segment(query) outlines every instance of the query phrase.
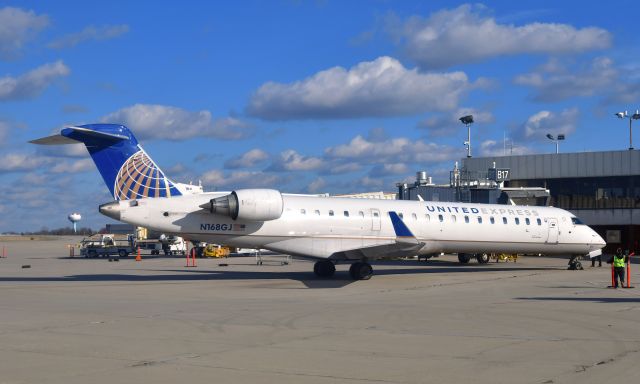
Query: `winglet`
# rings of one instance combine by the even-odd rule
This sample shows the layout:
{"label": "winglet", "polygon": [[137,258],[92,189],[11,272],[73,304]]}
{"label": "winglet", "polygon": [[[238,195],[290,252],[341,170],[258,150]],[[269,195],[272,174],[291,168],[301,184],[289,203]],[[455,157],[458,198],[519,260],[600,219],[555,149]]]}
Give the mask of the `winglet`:
{"label": "winglet", "polygon": [[395,211],[389,211],[389,215],[391,219],[395,234],[399,238],[411,238],[415,240],[415,237]]}

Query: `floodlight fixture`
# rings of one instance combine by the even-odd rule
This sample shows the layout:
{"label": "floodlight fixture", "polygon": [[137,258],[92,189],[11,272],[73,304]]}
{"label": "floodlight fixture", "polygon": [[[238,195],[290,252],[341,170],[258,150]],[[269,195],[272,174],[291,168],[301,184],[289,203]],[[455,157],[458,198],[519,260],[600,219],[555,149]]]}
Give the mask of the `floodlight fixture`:
{"label": "floodlight fixture", "polygon": [[464,144],[467,148],[467,157],[470,158],[472,157],[471,152],[471,148],[470,127],[473,122],[474,122],[473,117],[472,115],[465,115],[467,116],[460,117],[459,120],[465,125],[466,125],[468,132],[468,137],[467,141],[464,142]]}
{"label": "floodlight fixture", "polygon": [[470,124],[474,122],[473,117],[472,115],[466,115],[468,116],[464,116],[459,119],[462,123],[466,125]]}
{"label": "floodlight fixture", "polygon": [[565,140],[565,135],[563,134],[558,134],[556,138],[553,134],[547,134],[546,137],[552,141],[554,141],[556,145],[556,154],[560,153],[559,152],[559,141],[561,141]]}
{"label": "floodlight fixture", "polygon": [[632,121],[635,120],[639,120],[640,118],[640,112],[638,109],[633,115],[629,115],[627,110],[623,111],[625,112],[620,112],[613,114],[616,116],[621,119],[628,118],[629,120],[629,150],[633,150],[634,149],[632,143]]}

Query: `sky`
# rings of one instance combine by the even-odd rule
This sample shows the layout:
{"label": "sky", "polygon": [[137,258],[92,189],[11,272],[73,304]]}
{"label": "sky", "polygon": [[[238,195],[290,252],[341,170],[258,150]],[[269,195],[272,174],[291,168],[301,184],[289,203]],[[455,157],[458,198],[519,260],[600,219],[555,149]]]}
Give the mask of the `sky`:
{"label": "sky", "polygon": [[615,112],[640,109],[640,27],[630,16],[636,7],[632,1],[493,1],[474,3],[443,1],[194,1],[105,1],[0,1],[0,232],[68,227],[67,215],[75,211],[84,215],[80,225],[98,229],[113,221],[97,213],[97,206],[112,198],[83,146],[37,147],[27,141],[59,132],[65,126],[99,122],[126,124],[158,165],[176,182],[202,182],[206,192],[261,187],[296,193],[346,193],[370,191],[396,191],[395,183],[414,180],[416,171],[425,170],[437,183],[447,182],[455,162],[466,156],[466,128],[457,118],[472,113],[472,156],[555,153],[555,145],[545,135],[565,134],[560,152],[624,150],[629,147],[628,120],[615,118]]}

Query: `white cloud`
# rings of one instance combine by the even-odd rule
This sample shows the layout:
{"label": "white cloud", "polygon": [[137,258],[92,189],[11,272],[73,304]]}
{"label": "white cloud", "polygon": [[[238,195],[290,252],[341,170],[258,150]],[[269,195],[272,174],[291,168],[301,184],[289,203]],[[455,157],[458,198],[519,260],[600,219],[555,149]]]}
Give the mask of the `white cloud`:
{"label": "white cloud", "polygon": [[16,100],[32,98],[37,96],[41,93],[53,82],[58,78],[66,76],[70,74],[70,69],[60,60],[53,63],[49,63],[41,66],[27,73],[16,78],[15,77],[7,76],[0,78],[0,101],[5,100]]}
{"label": "white cloud", "polygon": [[46,157],[23,153],[8,153],[0,156],[0,173],[20,172],[36,170],[52,163],[53,159]]}
{"label": "white cloud", "polygon": [[310,182],[306,188],[306,192],[313,194],[322,192],[323,190],[327,185],[327,184],[326,180],[321,177],[314,179],[311,183]]}
{"label": "white cloud", "polygon": [[517,76],[514,80],[515,84],[532,87],[536,91],[532,96],[533,100],[543,102],[554,102],[574,97],[583,97],[592,96],[604,92],[608,92],[619,83],[619,71],[615,68],[611,59],[604,57],[594,59],[586,68],[572,69],[565,68],[561,63],[556,60],[551,61],[534,72]]}
{"label": "white cloud", "polygon": [[545,110],[540,111],[534,114],[527,119],[526,123],[521,126],[519,131],[515,133],[516,137],[544,141],[549,140],[545,137],[548,134],[556,135],[561,134],[569,135],[575,131],[579,117],[579,110],[576,108],[570,108],[557,113]]}
{"label": "white cloud", "polygon": [[107,25],[98,27],[91,25],[86,27],[80,32],[69,34],[55,40],[48,44],[48,47],[54,49],[60,49],[73,47],[83,42],[91,40],[106,40],[118,37],[129,32],[129,25]]}
{"label": "white cloud", "polygon": [[199,179],[206,185],[212,186],[218,189],[221,187],[230,187],[234,189],[243,188],[255,188],[272,187],[281,185],[284,179],[274,174],[271,174],[258,171],[236,171],[226,174],[220,170],[212,170],[204,173]]}
{"label": "white cloud", "polygon": [[427,143],[422,140],[414,140],[402,137],[392,138],[382,141],[372,141],[359,135],[352,139],[349,143],[336,146],[325,149],[325,156],[329,158],[349,159],[362,161],[366,160],[369,163],[394,163],[399,162],[410,163],[435,163],[457,159],[462,155],[461,149],[433,143]]}
{"label": "white cloud", "polygon": [[73,173],[77,173],[89,171],[97,171],[93,161],[90,157],[89,158],[71,161],[57,162],[51,167],[50,171],[54,173],[62,173],[66,174]]}
{"label": "white cloud", "polygon": [[454,65],[480,61],[497,56],[523,54],[569,54],[607,48],[611,45],[612,35],[604,29],[595,27],[577,28],[567,24],[535,22],[519,26],[511,24],[499,24],[487,11],[486,6],[465,4],[453,9],[446,9],[433,13],[426,19],[418,16],[414,16],[403,22],[392,17],[387,30],[401,42],[408,56],[424,69],[443,68]]}
{"label": "white cloud", "polygon": [[476,85],[470,83],[465,73],[460,72],[420,74],[416,69],[407,69],[396,59],[389,57],[380,57],[373,61],[360,63],[349,69],[337,67],[322,71],[301,81],[287,84],[270,82],[263,85],[252,95],[248,108],[250,114],[267,120],[352,118],[376,116],[392,116],[412,114],[428,111],[441,111],[455,109],[460,98]]}
{"label": "white cloud", "polygon": [[[364,187],[373,188],[382,188],[386,185],[385,184],[383,180],[378,178],[372,178],[368,176],[365,176],[357,181],[354,185],[359,185]],[[355,192],[363,192],[359,190],[355,190],[357,191],[352,191]]]}
{"label": "white cloud", "polygon": [[472,115],[474,119],[474,123],[481,124],[489,124],[494,123],[495,119],[492,113],[488,111],[483,111],[472,108],[460,108],[453,113],[445,114],[439,114],[433,115],[418,123],[418,128],[426,129],[431,137],[444,137],[451,136],[454,132],[459,132],[464,128],[459,119],[461,116]]}
{"label": "white cloud", "polygon": [[385,164],[380,164],[373,167],[370,172],[368,176],[375,177],[383,177],[392,175],[405,174],[411,172],[407,164],[403,163],[389,163]]}
{"label": "white cloud", "polygon": [[89,155],[84,144],[80,143],[76,144],[56,145],[57,146],[49,145],[40,145],[36,147],[36,153],[41,155],[53,157],[70,157],[79,158],[88,157]]}
{"label": "white cloud", "polygon": [[527,147],[519,145],[510,141],[507,142],[506,147],[504,142],[499,142],[492,140],[485,140],[480,144],[479,148],[480,156],[485,157],[493,157],[509,155],[522,155],[534,153],[534,151]]}
{"label": "white cloud", "polygon": [[210,137],[225,140],[238,140],[243,139],[251,135],[253,131],[249,125],[236,118],[229,117],[213,120],[211,112],[205,110],[194,112],[171,106],[144,104],[136,104],[129,107],[123,108],[102,118],[101,122],[124,124],[133,130],[139,139],[153,139],[184,140],[196,137]]}
{"label": "white cloud", "polygon": [[269,155],[264,151],[260,149],[256,148],[249,151],[239,156],[232,158],[228,160],[224,163],[224,167],[228,169],[249,168],[253,167],[261,163],[269,158]]}
{"label": "white cloud", "polygon": [[[321,173],[334,175],[341,174],[356,172],[362,169],[363,166],[357,163],[353,162],[340,163],[335,161],[333,161],[330,166],[328,166],[321,171]],[[328,159],[324,161],[329,161]]]}
{"label": "white cloud", "polygon": [[38,15],[29,9],[28,11],[18,8],[8,6],[0,9],[0,59],[11,59],[18,56],[24,45],[38,34],[43,29],[49,25],[49,19],[47,15]]}
{"label": "white cloud", "polygon": [[320,158],[301,155],[294,150],[290,149],[282,152],[279,155],[268,169],[270,171],[316,171],[322,169],[325,165],[324,161]]}

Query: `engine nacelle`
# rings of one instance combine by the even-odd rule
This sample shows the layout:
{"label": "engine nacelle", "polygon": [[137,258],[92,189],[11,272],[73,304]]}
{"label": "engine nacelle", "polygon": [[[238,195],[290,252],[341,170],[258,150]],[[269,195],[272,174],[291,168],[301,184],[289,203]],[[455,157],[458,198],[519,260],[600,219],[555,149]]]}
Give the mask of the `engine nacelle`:
{"label": "engine nacelle", "polygon": [[261,221],[266,221],[278,219],[282,215],[283,209],[283,199],[280,191],[269,189],[243,189],[234,191],[231,194],[210,200],[210,212],[216,214],[228,216],[234,220]]}

